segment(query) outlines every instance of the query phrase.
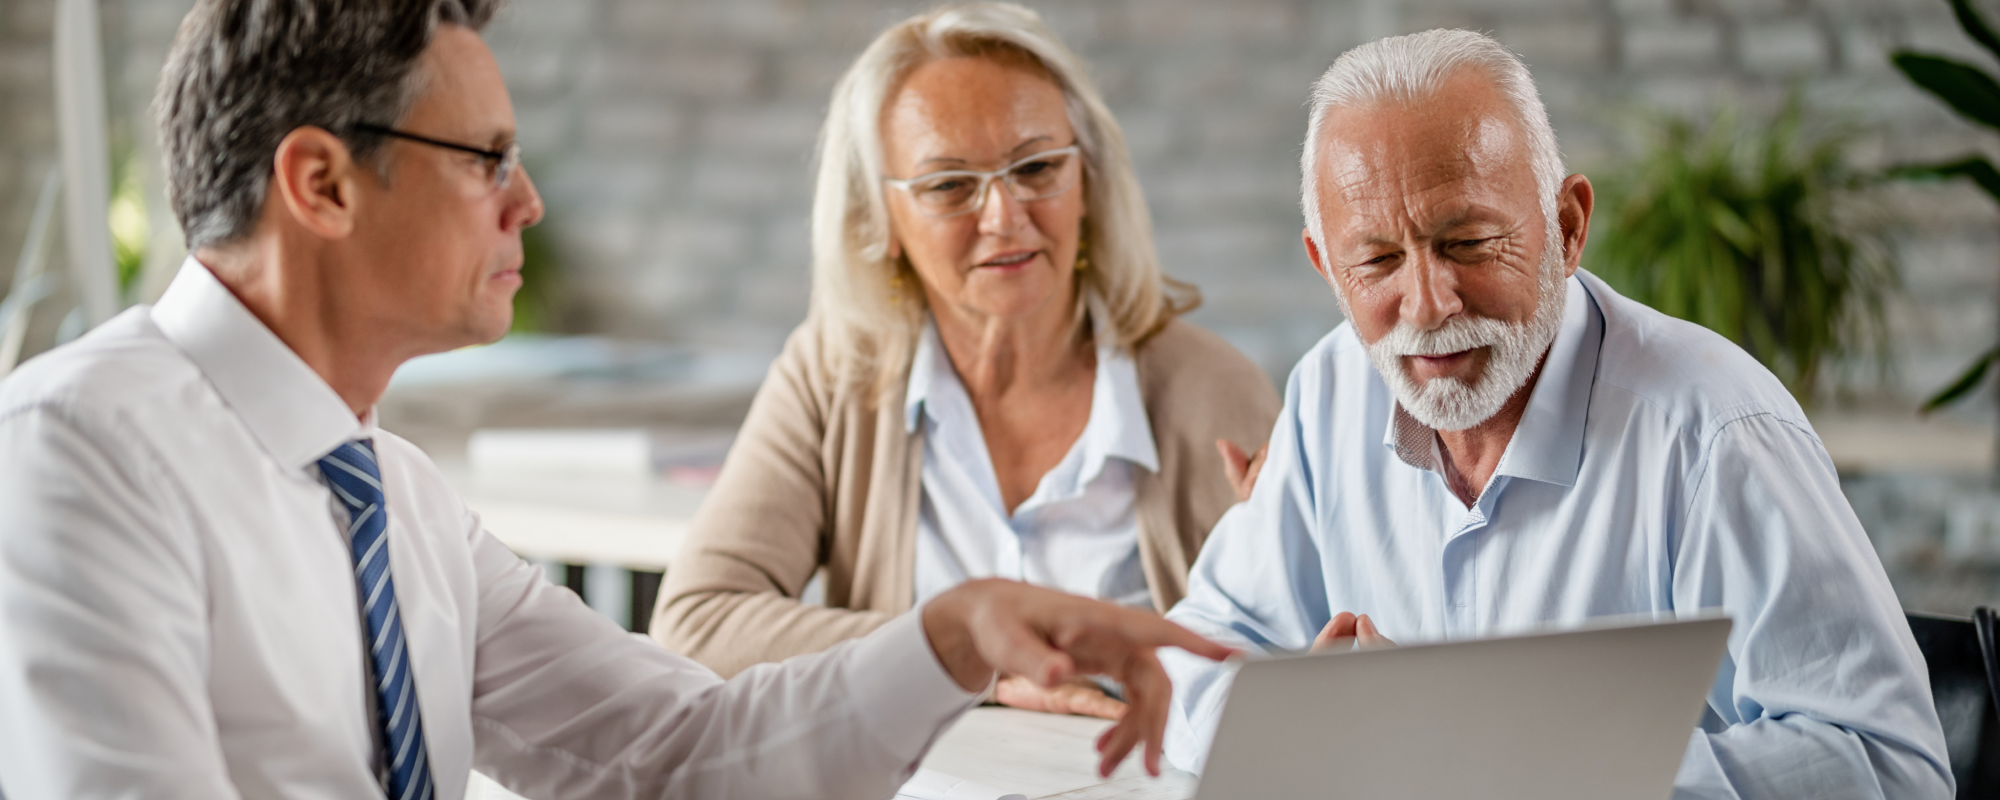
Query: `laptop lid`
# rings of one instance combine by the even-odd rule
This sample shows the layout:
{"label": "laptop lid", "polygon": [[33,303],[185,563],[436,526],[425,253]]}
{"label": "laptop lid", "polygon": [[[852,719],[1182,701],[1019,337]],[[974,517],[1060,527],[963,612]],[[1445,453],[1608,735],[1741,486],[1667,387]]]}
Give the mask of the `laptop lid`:
{"label": "laptop lid", "polygon": [[1724,652],[1730,621],[1722,616],[1662,623],[1593,625],[1577,630],[1346,653],[1287,656],[1244,663],[1235,677],[1196,796],[1202,800],[1321,798],[1532,798],[1536,800],[1666,799]]}

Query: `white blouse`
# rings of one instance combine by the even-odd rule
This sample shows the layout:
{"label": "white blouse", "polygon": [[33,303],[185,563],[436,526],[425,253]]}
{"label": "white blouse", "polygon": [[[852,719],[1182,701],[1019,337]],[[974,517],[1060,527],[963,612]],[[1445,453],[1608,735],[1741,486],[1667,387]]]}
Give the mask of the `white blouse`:
{"label": "white blouse", "polygon": [[[1129,606],[1150,606],[1151,598],[1140,558],[1135,503],[1135,469],[1158,471],[1158,457],[1132,359],[1112,346],[1109,335],[1099,337],[1091,408],[1086,427],[1060,462],[1042,477],[1034,493],[1010,513],[1006,510],[976,412],[938,336],[934,321],[927,320],[913,360],[905,405],[907,431],[923,424],[924,439],[914,584],[918,605],[966,580],[985,577],[1010,578]],[[1092,302],[1093,324],[1104,316]]]}

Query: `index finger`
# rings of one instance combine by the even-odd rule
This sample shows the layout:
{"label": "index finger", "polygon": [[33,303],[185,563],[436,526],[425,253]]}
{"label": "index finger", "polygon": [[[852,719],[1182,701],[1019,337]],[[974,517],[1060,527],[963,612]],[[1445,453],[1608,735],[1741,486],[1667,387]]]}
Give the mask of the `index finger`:
{"label": "index finger", "polygon": [[1216,661],[1223,661],[1236,654],[1235,650],[1202,637],[1177,624],[1160,617],[1135,613],[1128,637],[1134,645],[1148,647],[1171,646]]}
{"label": "index finger", "polygon": [[1239,446],[1225,438],[1217,438],[1216,444],[1226,463],[1238,467],[1247,463],[1252,457]]}
{"label": "index finger", "polygon": [[1223,459],[1227,478],[1232,484],[1240,483],[1253,457],[1245,454],[1239,447],[1225,439],[1218,439],[1216,442],[1219,453]]}

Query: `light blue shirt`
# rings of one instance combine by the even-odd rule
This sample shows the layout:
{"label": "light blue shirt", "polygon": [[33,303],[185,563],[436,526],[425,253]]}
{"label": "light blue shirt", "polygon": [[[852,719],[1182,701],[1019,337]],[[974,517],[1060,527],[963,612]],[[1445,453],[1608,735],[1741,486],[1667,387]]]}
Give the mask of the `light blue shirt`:
{"label": "light blue shirt", "polygon": [[[985,577],[1009,578],[1125,605],[1153,607],[1140,555],[1135,500],[1135,469],[1158,471],[1158,457],[1132,359],[1114,348],[1115,336],[1099,335],[1090,413],[1084,429],[1059,463],[1043,475],[1032,495],[1011,511],[1006,509],[976,411],[937,334],[934,322],[927,320],[914,356],[905,404],[906,430],[913,432],[923,425],[921,488],[915,556],[914,595],[918,604],[965,581]],[[1105,319],[1092,304],[1093,322]]]}
{"label": "light blue shirt", "polygon": [[[1193,567],[1189,594],[1168,617],[1213,639],[1254,652],[1303,651],[1335,613],[1368,613],[1383,634],[1402,643],[1493,636],[1614,615],[1723,609],[1735,620],[1728,648],[1676,780],[1677,797],[1949,798],[1953,785],[1923,660],[1876,555],[1839,487],[1833,465],[1797,403],[1771,374],[1733,343],[1620,296],[1581,270],[1568,284],[1564,318],[1525,414],[1486,488],[1468,509],[1435,468],[1435,435],[1400,410],[1349,324],[1338,327],[1304,357],[1291,375],[1265,467],[1251,498],[1221,519]],[[1176,651],[1162,651],[1176,688],[1166,753],[1176,765],[1200,769],[1226,693],[1227,672]]]}

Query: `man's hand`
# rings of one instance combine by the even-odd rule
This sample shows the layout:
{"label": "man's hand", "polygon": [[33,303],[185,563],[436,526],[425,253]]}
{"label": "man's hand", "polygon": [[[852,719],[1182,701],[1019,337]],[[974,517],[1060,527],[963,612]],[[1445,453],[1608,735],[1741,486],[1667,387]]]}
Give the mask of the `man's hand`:
{"label": "man's hand", "polygon": [[1334,617],[1318,635],[1310,648],[1310,652],[1345,652],[1355,649],[1370,649],[1395,646],[1395,642],[1380,634],[1371,619],[1365,614],[1358,616],[1348,612],[1341,612]]}
{"label": "man's hand", "polygon": [[1154,654],[1157,647],[1172,646],[1218,661],[1234,654],[1229,648],[1210,642],[1150,612],[1122,607],[1010,581],[987,579],[965,583],[929,601],[921,610],[921,621],[928,640],[947,672],[967,691],[979,691],[999,672],[1024,678],[1045,688],[1082,674],[1102,674],[1121,681],[1130,705],[1124,716],[1097,741],[1101,775],[1106,776],[1142,741],[1146,744],[1145,767],[1156,777],[1173,687]]}
{"label": "man's hand", "polygon": [[1238,498],[1239,502],[1248,500],[1268,453],[1268,443],[1260,448],[1253,454],[1247,454],[1240,447],[1225,439],[1217,439],[1217,446],[1223,460],[1227,477]]}
{"label": "man's hand", "polygon": [[1039,712],[1093,716],[1116,721],[1122,719],[1128,708],[1125,703],[1109,696],[1094,681],[1080,677],[1068,679],[1053,687],[1044,687],[1019,675],[1008,675],[1000,679],[995,689],[994,700],[1006,706]]}

